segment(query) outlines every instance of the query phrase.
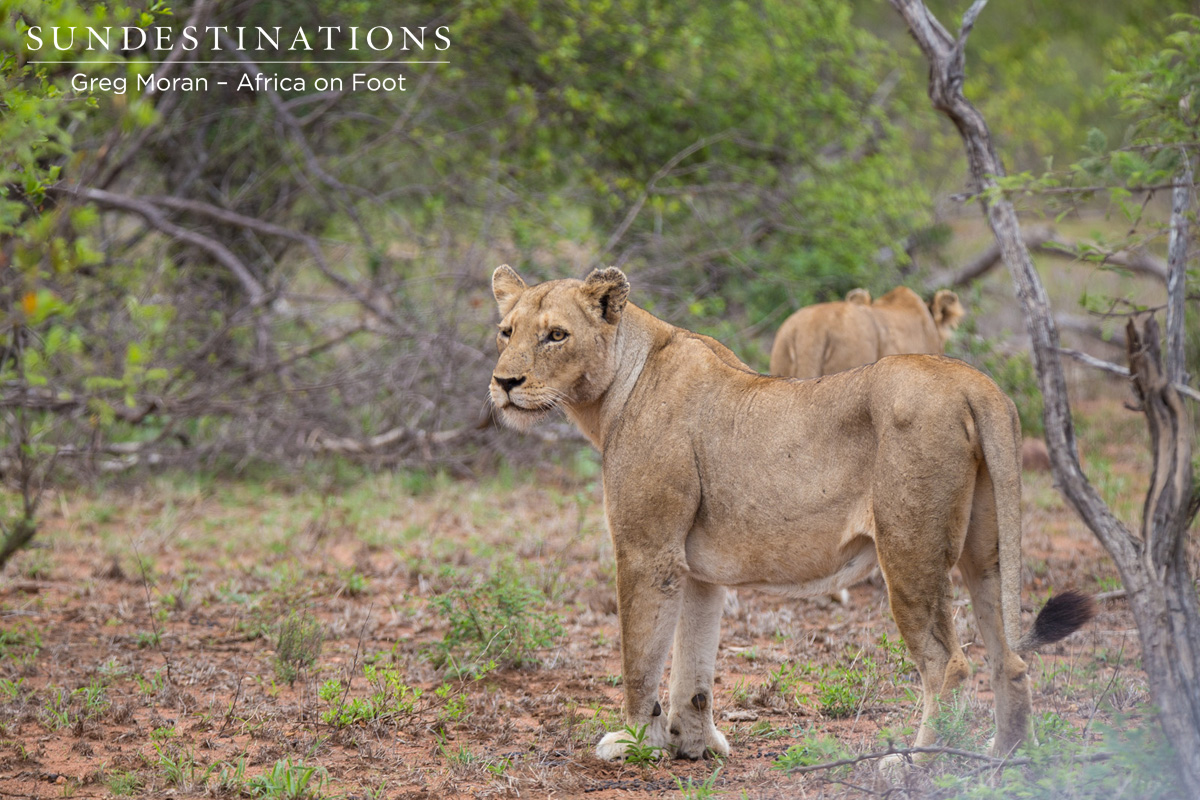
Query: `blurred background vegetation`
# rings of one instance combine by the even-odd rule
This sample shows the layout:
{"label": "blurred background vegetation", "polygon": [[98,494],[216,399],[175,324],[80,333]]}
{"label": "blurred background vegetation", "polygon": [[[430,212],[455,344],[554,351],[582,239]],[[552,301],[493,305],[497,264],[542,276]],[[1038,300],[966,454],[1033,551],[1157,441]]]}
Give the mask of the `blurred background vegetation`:
{"label": "blurred background vegetation", "polygon": [[[128,5],[4,1],[0,46],[0,471],[30,492],[52,473],[87,475],[169,463],[226,470],[340,454],[374,465],[435,465],[458,475],[492,467],[500,452],[540,446],[488,427],[485,402],[495,317],[488,280],[495,265],[508,262],[530,279],[582,276],[596,265],[619,264],[633,280],[634,301],[674,323],[715,335],[762,369],[775,329],[792,310],[864,286],[878,294],[901,282],[926,293],[990,243],[970,201],[958,135],[928,108],[925,65],[887,3],[773,0],[701,4],[654,0],[463,0],[459,2],[193,2]],[[1122,115],[1109,76],[1161,48],[1196,2],[1012,0],[987,7],[968,46],[969,91],[990,121],[1010,173],[1035,176],[1127,142],[1132,119]],[[36,65],[25,50],[25,25],[315,26],[320,25],[449,26],[448,64],[404,66],[406,92],[317,92],[317,76],[394,75],[393,65],[322,65],[323,51],[273,54],[296,63],[259,67],[257,51],[217,64],[209,52],[39,53]],[[1031,433],[1038,428],[1037,399],[1005,278],[960,286],[971,320],[952,352],[992,371],[1017,398]],[[1108,252],[1124,246],[1129,222],[1099,196],[1030,202],[1031,212]],[[208,91],[78,92],[69,81],[81,69],[92,77],[208,77]],[[1086,268],[1060,280],[1079,314],[1132,291],[1129,275]],[[240,76],[260,72],[307,79],[304,92],[235,90]],[[1169,191],[1134,195],[1146,221],[1166,216]],[[1100,347],[1115,327],[1096,317],[1080,326]],[[929,5],[943,20],[956,20],[966,6],[939,0]],[[1145,235],[1135,243],[1150,257],[1165,251],[1165,238]],[[339,51],[337,57],[368,59],[375,53]],[[86,57],[100,62],[86,68],[64,62]]]}

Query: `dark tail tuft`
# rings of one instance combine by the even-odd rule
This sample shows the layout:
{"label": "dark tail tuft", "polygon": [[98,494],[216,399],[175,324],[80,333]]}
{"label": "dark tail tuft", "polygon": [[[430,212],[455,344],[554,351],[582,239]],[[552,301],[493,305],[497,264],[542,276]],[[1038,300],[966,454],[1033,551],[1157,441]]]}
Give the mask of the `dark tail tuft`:
{"label": "dark tail tuft", "polygon": [[1069,590],[1050,598],[1035,619],[1033,629],[1018,642],[1015,649],[1022,654],[1035,651],[1044,646],[1060,640],[1082,627],[1096,615],[1097,607],[1093,597],[1074,590]]}

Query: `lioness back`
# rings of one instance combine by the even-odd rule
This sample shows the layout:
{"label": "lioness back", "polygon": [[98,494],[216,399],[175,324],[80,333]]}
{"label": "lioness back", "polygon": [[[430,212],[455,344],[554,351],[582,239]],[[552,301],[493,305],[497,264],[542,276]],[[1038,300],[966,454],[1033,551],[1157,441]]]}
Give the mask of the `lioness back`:
{"label": "lioness back", "polygon": [[864,290],[853,290],[846,301],[819,304],[799,309],[784,322],[777,334],[771,351],[770,374],[800,378],[811,378],[835,373],[873,362],[885,356],[910,353],[942,354],[944,343],[963,315],[961,305],[953,292],[939,291],[928,305],[910,289],[901,285],[873,302]]}

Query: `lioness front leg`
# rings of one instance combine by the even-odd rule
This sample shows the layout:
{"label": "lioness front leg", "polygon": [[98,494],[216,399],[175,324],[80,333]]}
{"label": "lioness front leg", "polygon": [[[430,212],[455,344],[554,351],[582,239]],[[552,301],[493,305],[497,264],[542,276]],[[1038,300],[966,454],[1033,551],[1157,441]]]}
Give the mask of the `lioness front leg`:
{"label": "lioness front leg", "polygon": [[696,759],[712,753],[723,758],[729,754],[728,742],[713,723],[713,679],[725,593],[725,588],[685,577],[680,620],[675,632],[669,692],[670,702],[668,730],[678,758]]}
{"label": "lioness front leg", "polygon": [[658,563],[622,563],[635,559],[624,558],[620,546],[617,551],[618,608],[620,617],[624,696],[623,706],[625,729],[606,734],[597,745],[597,755],[606,761],[625,758],[630,745],[636,743],[632,730],[645,729],[640,746],[660,748],[670,753],[671,745],[666,716],[658,699],[658,686],[664,670],[667,654],[680,612],[683,577],[678,568],[659,557]]}

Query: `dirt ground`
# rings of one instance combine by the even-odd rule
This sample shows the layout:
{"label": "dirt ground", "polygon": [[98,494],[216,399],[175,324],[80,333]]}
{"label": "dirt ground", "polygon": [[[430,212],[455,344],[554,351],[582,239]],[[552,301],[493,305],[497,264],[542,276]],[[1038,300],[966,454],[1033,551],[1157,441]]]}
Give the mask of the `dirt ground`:
{"label": "dirt ground", "polygon": [[[917,676],[903,655],[880,580],[855,586],[846,606],[824,599],[796,601],[743,590],[727,607],[718,659],[715,708],[734,751],[725,762],[602,763],[591,754],[596,740],[617,723],[621,694],[613,561],[592,464],[583,455],[572,468],[496,476],[471,483],[409,473],[365,474],[317,467],[303,475],[230,481],[171,473],[99,488],[59,490],[46,497],[39,547],[20,555],[0,577],[0,797],[210,796],[447,798],[828,797],[884,794],[867,763],[848,770],[789,774],[781,757],[795,746],[819,762],[905,744],[915,723]],[[1089,742],[1116,713],[1145,726],[1146,687],[1138,663],[1137,637],[1110,560],[1053,489],[1049,474],[1025,474],[1025,626],[1050,593],[1071,587],[1104,594],[1098,619],[1033,662],[1035,709],[1043,730],[1066,726],[1074,738]],[[487,574],[532,591],[538,602],[507,622],[534,632],[479,677],[456,677],[446,664],[465,666],[471,655],[448,645],[455,606],[437,598],[469,598]],[[1126,520],[1139,514],[1146,462],[1140,418],[1113,405],[1090,409],[1083,457],[1103,493]],[[966,595],[960,591],[958,624],[975,672],[959,702],[956,746],[984,751],[991,697]],[[939,791],[936,770],[918,770],[888,796],[933,796]],[[311,663],[289,653],[285,630],[317,632]]]}

